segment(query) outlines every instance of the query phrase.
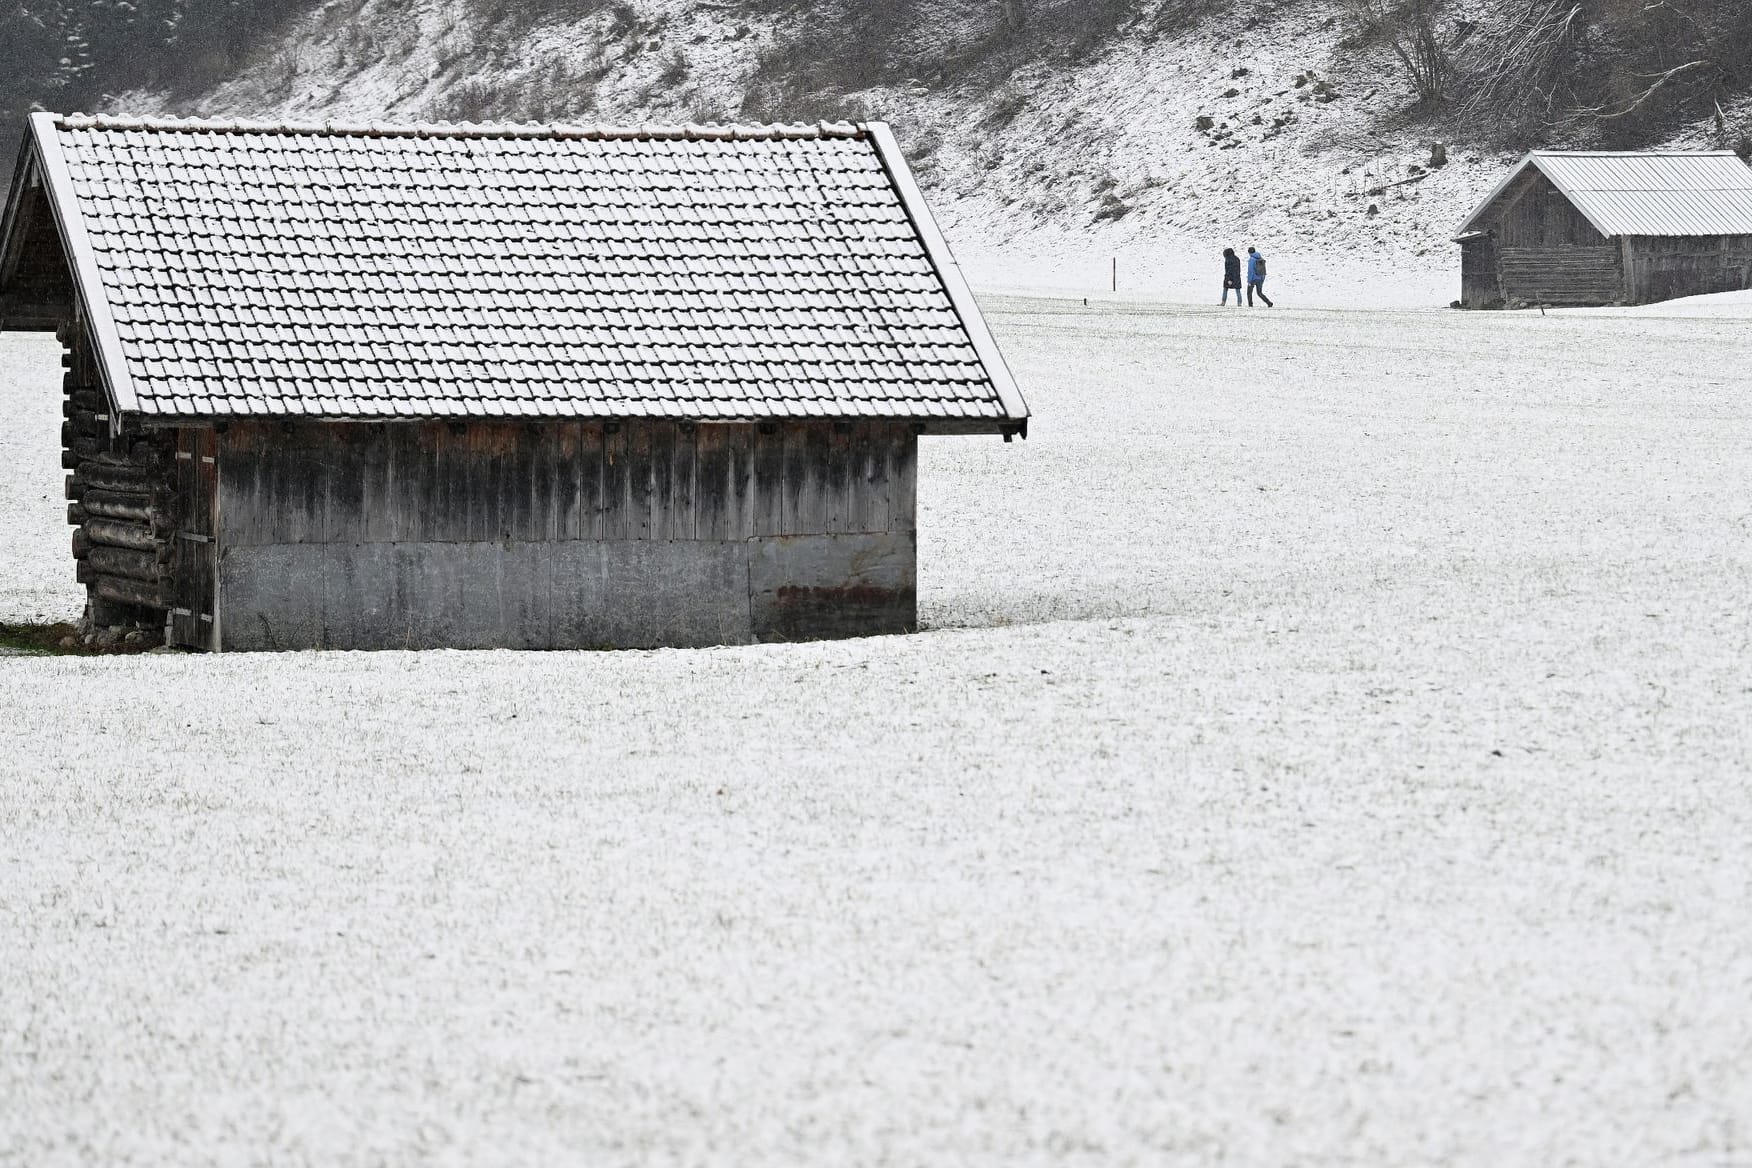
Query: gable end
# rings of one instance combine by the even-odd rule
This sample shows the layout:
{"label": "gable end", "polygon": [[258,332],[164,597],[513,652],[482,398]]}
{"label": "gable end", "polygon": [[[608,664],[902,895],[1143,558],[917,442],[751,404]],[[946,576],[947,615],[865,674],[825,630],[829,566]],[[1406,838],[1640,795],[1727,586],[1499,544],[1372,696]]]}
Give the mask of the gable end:
{"label": "gable end", "polygon": [[0,230],[0,331],[52,331],[74,315],[73,282],[51,203],[32,149],[28,143],[20,153]]}

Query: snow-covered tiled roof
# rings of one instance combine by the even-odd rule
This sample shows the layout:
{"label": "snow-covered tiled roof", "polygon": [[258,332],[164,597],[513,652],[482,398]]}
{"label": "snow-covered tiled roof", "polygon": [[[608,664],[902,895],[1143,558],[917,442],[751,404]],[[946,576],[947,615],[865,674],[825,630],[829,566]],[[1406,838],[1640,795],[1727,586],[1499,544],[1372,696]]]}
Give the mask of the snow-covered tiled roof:
{"label": "snow-covered tiled roof", "polygon": [[1005,423],[1027,412],[885,125],[748,127],[278,125],[33,115],[35,156],[50,189],[118,408],[158,417],[297,416],[356,418],[431,416],[741,419],[866,417]]}
{"label": "snow-covered tiled roof", "polygon": [[1528,155],[1469,216],[1457,234],[1471,232],[1511,183],[1531,166],[1544,174],[1603,235],[1684,236],[1752,235],[1752,169],[1732,152],[1585,152],[1535,151]]}

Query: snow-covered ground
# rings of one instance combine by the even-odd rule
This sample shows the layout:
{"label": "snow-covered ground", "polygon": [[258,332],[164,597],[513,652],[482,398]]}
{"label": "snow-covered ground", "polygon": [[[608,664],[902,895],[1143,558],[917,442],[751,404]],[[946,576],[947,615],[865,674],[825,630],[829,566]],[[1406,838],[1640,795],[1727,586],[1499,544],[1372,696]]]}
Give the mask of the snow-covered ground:
{"label": "snow-covered ground", "polygon": [[1701,295],[1633,307],[1564,310],[1575,314],[1648,317],[1652,316],[1710,318],[1718,319],[1724,328],[1745,328],[1752,324],[1752,290],[1738,291]]}
{"label": "snow-covered ground", "polygon": [[78,619],[83,607],[83,589],[75,583],[71,563],[71,528],[67,525],[59,442],[62,411],[60,348],[52,334],[0,333],[0,415],[6,422],[0,429],[0,621],[48,622]]}
{"label": "snow-covered ground", "polygon": [[[1752,604],[1752,328],[1706,317],[1187,308],[1140,302],[991,298],[993,322],[1037,414],[1027,443],[937,439],[922,459],[921,635],[830,644],[626,654],[400,654],[0,659],[0,1163],[1398,1164],[1737,1164],[1752,1161]],[[57,486],[53,349],[8,338],[0,372],[1,605],[15,615],[71,609]]]}
{"label": "snow-covered ground", "polygon": [[974,245],[955,248],[960,265],[974,284],[1000,294],[1088,299],[1093,303],[1142,301],[1183,305],[1217,305],[1222,300],[1223,246],[1232,246],[1244,261],[1247,247],[1256,245],[1268,259],[1267,295],[1287,308],[1429,308],[1449,305],[1459,295],[1458,254],[1443,256],[1444,264],[1425,258],[1369,253],[1279,251],[1272,241],[1239,234],[1229,239],[1219,238],[1203,250],[1165,245],[1103,246],[1100,240],[1084,240],[1077,250],[1058,240],[1038,239],[1022,249]]}

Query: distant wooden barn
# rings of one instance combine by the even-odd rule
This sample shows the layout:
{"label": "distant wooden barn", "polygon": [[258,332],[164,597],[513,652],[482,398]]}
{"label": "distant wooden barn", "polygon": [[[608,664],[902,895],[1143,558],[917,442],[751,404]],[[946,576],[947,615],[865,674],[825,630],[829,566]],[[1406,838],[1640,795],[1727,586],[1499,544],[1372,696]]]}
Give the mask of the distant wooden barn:
{"label": "distant wooden barn", "polygon": [[156,620],[173,644],[202,649],[677,646],[897,632],[916,625],[915,451],[921,434],[1026,435],[1028,412],[886,126],[762,127],[305,126],[71,117],[35,114],[0,227],[0,310],[6,327],[57,328],[66,346],[64,451],[74,553],[94,621]]}
{"label": "distant wooden barn", "polygon": [[1679,297],[1752,288],[1752,168],[1728,152],[1597,153],[1537,151],[1527,156],[1465,221],[1456,236],[1462,250],[1462,304],[1470,309],[1536,305],[1588,306],[1649,303]]}

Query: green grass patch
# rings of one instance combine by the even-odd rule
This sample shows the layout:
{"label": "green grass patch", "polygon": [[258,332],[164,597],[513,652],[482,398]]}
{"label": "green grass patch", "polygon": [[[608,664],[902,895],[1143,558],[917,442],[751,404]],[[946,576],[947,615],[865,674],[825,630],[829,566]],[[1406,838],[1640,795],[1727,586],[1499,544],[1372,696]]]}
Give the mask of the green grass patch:
{"label": "green grass patch", "polygon": [[19,624],[0,622],[0,652],[29,655],[55,655],[91,652],[82,648],[69,648],[62,645],[64,639],[77,636],[77,630],[71,623],[63,622],[48,624]]}
{"label": "green grass patch", "polygon": [[143,652],[155,646],[156,638],[145,644],[98,646],[85,645],[79,638],[79,631],[74,624],[67,622],[43,623],[16,623],[0,622],[0,655],[44,656],[55,655],[91,656],[131,654]]}

